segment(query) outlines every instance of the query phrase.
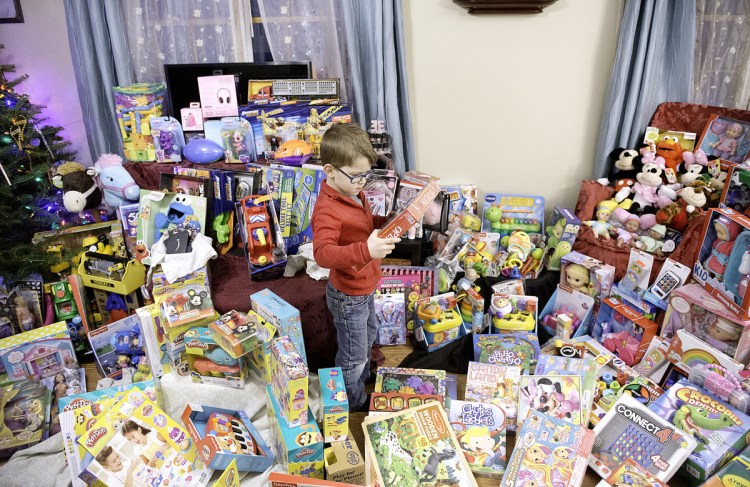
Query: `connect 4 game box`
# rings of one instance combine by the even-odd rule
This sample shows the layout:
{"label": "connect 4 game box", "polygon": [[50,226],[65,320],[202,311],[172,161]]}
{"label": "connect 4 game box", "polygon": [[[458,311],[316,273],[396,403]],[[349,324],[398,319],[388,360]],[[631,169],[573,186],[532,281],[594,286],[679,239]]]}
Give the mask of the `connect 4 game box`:
{"label": "connect 4 game box", "polygon": [[623,395],[598,424],[594,430],[596,437],[589,461],[589,465],[597,474],[607,479],[626,459],[630,458],[658,479],[666,482],[673,476],[696,447],[696,441],[629,395]]}

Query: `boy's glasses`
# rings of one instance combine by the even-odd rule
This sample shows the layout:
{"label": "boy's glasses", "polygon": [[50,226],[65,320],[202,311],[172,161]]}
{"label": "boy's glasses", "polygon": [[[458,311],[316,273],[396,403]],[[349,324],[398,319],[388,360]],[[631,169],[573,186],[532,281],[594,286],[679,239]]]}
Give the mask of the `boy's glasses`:
{"label": "boy's glasses", "polygon": [[336,169],[347,177],[353,185],[356,185],[365,182],[373,173],[372,169],[366,172],[355,176],[351,176],[345,172],[341,169],[337,167]]}

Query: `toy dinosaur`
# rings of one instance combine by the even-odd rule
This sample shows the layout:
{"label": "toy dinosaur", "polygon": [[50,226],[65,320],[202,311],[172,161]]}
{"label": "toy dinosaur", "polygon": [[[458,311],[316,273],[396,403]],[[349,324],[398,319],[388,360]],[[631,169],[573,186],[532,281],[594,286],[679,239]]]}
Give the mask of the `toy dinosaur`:
{"label": "toy dinosaur", "polygon": [[698,445],[694,451],[696,453],[704,450],[710,439],[702,434],[701,430],[705,429],[714,431],[733,426],[733,422],[729,416],[723,413],[717,418],[709,418],[709,412],[705,409],[683,404],[674,414],[672,421],[674,425],[686,433],[691,435],[698,441]]}

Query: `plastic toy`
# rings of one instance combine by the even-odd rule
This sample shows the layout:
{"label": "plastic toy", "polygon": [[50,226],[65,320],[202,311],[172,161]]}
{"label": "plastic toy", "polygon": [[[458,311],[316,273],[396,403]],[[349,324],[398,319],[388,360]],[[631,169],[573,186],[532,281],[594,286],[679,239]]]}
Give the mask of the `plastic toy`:
{"label": "plastic toy", "polygon": [[721,196],[721,202],[726,206],[740,213],[745,212],[750,206],[750,170],[739,167],[730,167],[727,178],[727,183]]}
{"label": "plastic toy", "polygon": [[597,205],[596,212],[596,221],[591,220],[583,223],[592,228],[595,238],[599,239],[599,236],[603,236],[607,240],[611,239],[609,233],[611,226],[609,220],[612,213],[617,207],[617,203],[610,200],[604,200]]}
{"label": "plastic toy", "polygon": [[250,263],[255,266],[264,266],[284,260],[285,254],[280,243],[275,241],[275,236],[271,224],[271,218],[267,204],[269,196],[249,196],[242,199],[243,216],[247,241],[247,252]]}
{"label": "plastic toy", "polygon": [[137,161],[155,161],[156,159],[150,122],[151,118],[162,116],[163,109],[164,85],[159,83],[146,84],[146,83],[114,87],[115,109],[123,143],[126,160]]}
{"label": "plastic toy", "polygon": [[85,286],[122,295],[127,295],[133,292],[143,284],[146,274],[145,266],[141,263],[134,259],[130,260],[112,255],[101,254],[96,252],[85,252],[78,267],[78,272]]}
{"label": "plastic toy", "polygon": [[733,123],[727,124],[714,121],[711,125],[711,131],[718,135],[718,140],[709,144],[709,147],[713,149],[712,154],[717,157],[734,162],[743,162],[735,158],[741,138],[745,131],[745,127],[739,123]]}
{"label": "plastic toy", "polygon": [[313,156],[313,146],[307,142],[300,140],[289,140],[282,143],[274,153],[274,159],[285,164],[295,166],[300,166]]}
{"label": "plastic toy", "polygon": [[124,169],[122,159],[119,155],[113,154],[103,154],[98,158],[93,167],[93,176],[102,190],[105,202],[112,214],[122,204],[128,202],[137,202],[140,194],[140,188],[136,183],[128,171]]}
{"label": "plastic toy", "polygon": [[728,402],[731,406],[746,414],[750,414],[750,394],[742,388],[741,377],[735,373],[731,372],[716,364],[705,364],[691,367],[689,378],[690,382],[700,386],[723,400]]}
{"label": "plastic toy", "polygon": [[185,332],[185,349],[193,383],[208,383],[238,388],[243,387],[246,376],[244,360],[231,357],[226,351],[216,344],[210,329],[205,327],[196,327]]}
{"label": "plastic toy", "polygon": [[579,292],[589,295],[591,294],[590,285],[590,278],[588,269],[581,265],[577,264],[570,264],[565,268],[564,275],[565,280],[564,284]]}
{"label": "plastic toy", "polygon": [[416,311],[415,338],[420,346],[428,351],[434,351],[463,336],[470,332],[470,327],[465,324],[458,310],[454,293],[450,292],[427,298],[421,299],[416,302]]}
{"label": "plastic toy", "polygon": [[278,412],[290,428],[301,425],[305,425],[308,421],[308,389],[309,373],[306,365],[295,348],[288,336],[283,336],[271,340],[271,386],[274,396],[277,400],[280,407]]}
{"label": "plastic toy", "polygon": [[[484,214],[482,228],[485,232],[490,231],[505,234],[509,234],[517,229],[531,234],[543,234],[544,204],[544,198],[540,196],[491,193],[486,193],[484,199]],[[486,210],[490,210],[490,216],[494,221],[488,219]]]}
{"label": "plastic toy", "polygon": [[592,337],[604,345],[606,349],[614,353],[629,366],[635,365],[643,356],[658,328],[658,325],[614,298],[607,298],[602,301],[598,314],[596,322],[591,332]]}
{"label": "plastic toy", "polygon": [[156,162],[178,162],[182,161],[182,150],[184,145],[184,137],[181,125],[177,120],[171,117],[155,117],[151,119],[151,127],[155,149]]}
{"label": "plastic toy", "polygon": [[214,333],[213,337],[219,345],[233,357],[238,358],[250,352],[259,344],[270,339],[265,320],[253,311],[247,313],[243,313],[232,310],[220,316],[218,320],[212,322],[209,326]]}
{"label": "plastic toy", "polygon": [[89,338],[99,372],[105,377],[111,377],[118,380],[122,375],[122,369],[129,368],[135,368],[145,355],[140,326],[140,321],[136,315],[131,315],[110,324],[89,331]]}
{"label": "plastic toy", "polygon": [[209,164],[215,162],[224,157],[224,151],[220,145],[213,141],[203,138],[198,138],[190,141],[183,147],[183,153],[187,161],[199,164]]}

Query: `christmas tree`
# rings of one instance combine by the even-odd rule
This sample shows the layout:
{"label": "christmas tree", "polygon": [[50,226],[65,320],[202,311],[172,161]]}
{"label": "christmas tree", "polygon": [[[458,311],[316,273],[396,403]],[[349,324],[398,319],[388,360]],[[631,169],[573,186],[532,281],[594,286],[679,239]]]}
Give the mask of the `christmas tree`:
{"label": "christmas tree", "polygon": [[[41,115],[44,107],[31,103],[28,97],[17,90],[18,86],[27,79],[27,75],[15,76],[15,65],[0,64],[0,274],[7,278],[22,277],[32,272],[48,274],[50,265],[60,257],[49,253],[45,244],[32,245],[32,237],[36,231],[55,230],[66,224],[65,218],[69,216],[62,206],[61,191],[52,187],[47,173],[55,163],[73,160],[76,154],[70,150],[70,143],[60,135],[62,127],[45,125],[46,118]],[[0,54],[5,46],[0,45]]]}

